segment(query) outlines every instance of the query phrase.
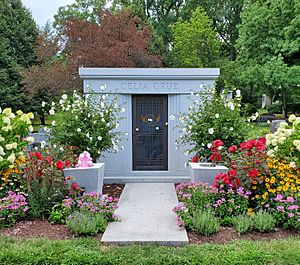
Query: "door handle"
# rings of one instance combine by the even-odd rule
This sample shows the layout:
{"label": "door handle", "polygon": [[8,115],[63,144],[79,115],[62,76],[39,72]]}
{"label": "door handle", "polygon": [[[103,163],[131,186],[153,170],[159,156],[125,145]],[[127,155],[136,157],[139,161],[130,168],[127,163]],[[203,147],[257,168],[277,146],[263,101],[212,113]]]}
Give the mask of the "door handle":
{"label": "door handle", "polygon": [[139,130],[139,128],[137,128],[134,130],[138,132]]}

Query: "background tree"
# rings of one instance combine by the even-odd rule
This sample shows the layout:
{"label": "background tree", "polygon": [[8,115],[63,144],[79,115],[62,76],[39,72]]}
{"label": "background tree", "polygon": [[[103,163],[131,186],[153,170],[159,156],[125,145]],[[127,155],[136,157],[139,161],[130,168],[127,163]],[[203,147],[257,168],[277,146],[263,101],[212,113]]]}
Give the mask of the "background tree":
{"label": "background tree", "polygon": [[[34,50],[37,57],[37,64],[23,70],[22,72],[23,78],[22,83],[24,86],[23,90],[26,94],[26,98],[30,104],[30,110],[35,112],[40,116],[41,124],[45,126],[45,115],[51,107],[51,102],[53,101],[64,93],[69,93],[75,89],[81,90],[81,83],[78,77],[75,75],[74,70],[59,53],[62,48],[60,44],[59,37],[54,35],[48,24],[40,33],[37,39],[36,45]],[[43,105],[42,102],[46,102]]]}
{"label": "background tree", "polygon": [[173,25],[173,29],[174,47],[173,52],[174,62],[177,67],[213,67],[217,66],[219,58],[219,54],[220,42],[217,38],[216,34],[212,28],[212,23],[202,8],[197,8],[192,14],[192,16],[189,21],[185,21],[181,20]]}
{"label": "background tree", "polygon": [[300,60],[300,40],[299,36],[300,22],[300,0],[269,0],[267,1],[258,1],[254,3],[246,5],[242,15],[242,23],[240,27],[240,36],[237,42],[239,74],[238,78],[240,82],[248,87],[250,96],[266,93],[272,98],[276,98],[280,100],[283,111],[286,116],[288,109],[288,99],[293,98],[295,99],[299,89],[298,85],[300,80],[299,64]]}
{"label": "background tree", "polygon": [[23,109],[25,108],[24,99],[24,95],[20,89],[20,83],[21,79],[20,70],[23,67],[29,67],[35,63],[35,56],[33,48],[37,35],[37,27],[30,13],[22,4],[21,0],[2,0],[0,6],[0,106],[5,107],[9,106],[15,109],[19,108]]}
{"label": "background tree", "polygon": [[133,17],[127,12],[124,11],[114,15],[109,12],[104,12],[101,21],[101,25],[86,21],[71,21],[67,22],[66,31],[65,33],[68,39],[67,51],[69,62],[73,64],[74,70],[80,66],[91,67],[158,67],[162,64],[160,58],[150,53],[149,49],[152,37],[148,27],[143,24],[139,18]]}

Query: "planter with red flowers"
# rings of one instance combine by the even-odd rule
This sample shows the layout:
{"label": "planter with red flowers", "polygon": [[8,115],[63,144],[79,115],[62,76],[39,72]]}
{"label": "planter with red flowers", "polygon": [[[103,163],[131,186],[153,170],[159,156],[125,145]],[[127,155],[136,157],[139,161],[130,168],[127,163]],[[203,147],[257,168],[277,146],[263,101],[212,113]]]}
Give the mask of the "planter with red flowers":
{"label": "planter with red flowers", "polygon": [[88,152],[84,151],[79,157],[79,163],[73,168],[68,168],[64,169],[64,174],[69,185],[77,185],[85,189],[85,193],[96,192],[97,194],[101,194],[103,185],[105,163],[92,163],[92,159]]}
{"label": "planter with red flowers", "polygon": [[219,173],[224,174],[228,173],[229,168],[221,164],[222,160],[222,156],[219,152],[223,147],[223,142],[220,140],[215,140],[211,145],[210,149],[213,153],[210,158],[211,161],[217,162],[219,163],[204,162],[199,162],[199,158],[198,156],[194,156],[189,164],[190,168],[191,180],[194,182],[198,182],[209,183],[207,184],[212,185],[214,184],[215,176],[219,174]]}

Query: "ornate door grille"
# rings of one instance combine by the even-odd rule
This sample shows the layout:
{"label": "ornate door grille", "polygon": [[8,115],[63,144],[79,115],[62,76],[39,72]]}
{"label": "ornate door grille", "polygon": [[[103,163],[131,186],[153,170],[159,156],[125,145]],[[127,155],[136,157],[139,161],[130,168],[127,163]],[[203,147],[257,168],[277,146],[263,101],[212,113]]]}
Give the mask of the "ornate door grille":
{"label": "ornate door grille", "polygon": [[167,124],[168,118],[168,106],[167,104],[168,100],[167,95],[134,95],[133,100],[133,170],[142,171],[168,170],[168,128]]}

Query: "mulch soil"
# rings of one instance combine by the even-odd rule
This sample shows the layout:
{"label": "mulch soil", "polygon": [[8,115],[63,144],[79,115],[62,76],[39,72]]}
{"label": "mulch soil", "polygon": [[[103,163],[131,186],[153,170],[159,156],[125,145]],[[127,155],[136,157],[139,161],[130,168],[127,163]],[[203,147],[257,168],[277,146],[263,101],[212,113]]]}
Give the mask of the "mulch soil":
{"label": "mulch soil", "polygon": [[[71,233],[66,225],[51,224],[46,220],[41,220],[37,219],[35,220],[31,220],[23,221],[16,223],[13,227],[2,229],[0,229],[0,235],[5,236],[9,236],[21,238],[42,238],[40,237],[48,238],[54,240],[64,240],[73,239],[74,235]],[[103,194],[107,194],[116,198],[119,198],[122,192],[124,185],[115,184],[103,185]],[[95,236],[100,239],[102,237],[102,233]]]}
{"label": "mulch soil", "polygon": [[[0,235],[5,236],[9,236],[21,238],[46,238],[54,240],[66,240],[73,239],[74,235],[69,230],[66,225],[53,225],[48,222],[48,220],[28,220],[26,221],[18,222],[13,227],[2,229],[0,229]],[[188,235],[190,244],[201,244],[210,243],[223,244],[238,240],[264,240],[268,241],[276,239],[282,239],[290,237],[300,236],[300,232],[295,232],[279,229],[275,232],[267,233],[252,232],[239,237],[234,229],[226,227],[222,227],[219,232],[208,237],[204,236],[192,231],[188,231]],[[104,185],[103,189],[103,193],[114,197],[119,198],[125,185],[113,184],[108,185]],[[101,239],[102,234],[98,234],[95,238]]]}
{"label": "mulch soil", "polygon": [[279,229],[273,232],[263,233],[253,231],[249,233],[239,236],[236,231],[232,228],[226,227],[222,227],[218,233],[212,235],[207,237],[192,231],[188,231],[188,235],[190,244],[201,244],[210,243],[223,244],[238,240],[248,240],[252,241],[259,240],[264,240],[269,241],[278,239],[282,239],[290,237],[300,237],[300,232],[296,232]]}

